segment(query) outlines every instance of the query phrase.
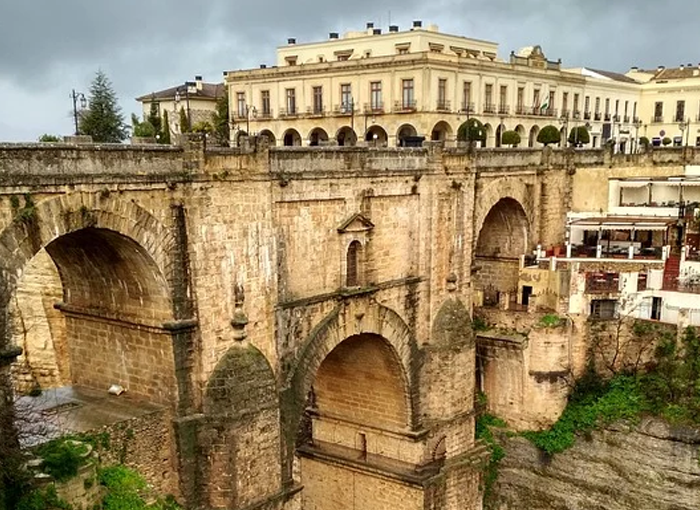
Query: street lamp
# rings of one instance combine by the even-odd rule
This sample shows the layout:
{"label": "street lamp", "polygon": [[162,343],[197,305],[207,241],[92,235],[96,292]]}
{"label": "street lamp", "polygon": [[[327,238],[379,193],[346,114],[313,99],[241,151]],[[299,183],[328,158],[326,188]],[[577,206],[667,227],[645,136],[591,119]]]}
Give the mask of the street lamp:
{"label": "street lamp", "polygon": [[642,121],[638,119],[637,120],[633,122],[633,124],[635,128],[635,140],[634,153],[638,152],[639,146],[639,129],[642,125]]}
{"label": "street lamp", "polygon": [[563,147],[567,147],[568,143],[568,116],[563,114],[559,119],[560,124],[564,127],[564,134]]}
{"label": "street lamp", "polygon": [[251,115],[254,118],[258,117],[257,116],[257,110],[255,106],[250,106],[247,104],[245,105],[246,121],[246,135],[250,136],[250,132],[249,127]]}
{"label": "street lamp", "polygon": [[73,107],[73,115],[74,119],[75,135],[79,135],[78,109],[78,101],[80,104],[80,109],[82,110],[86,108],[87,104],[87,98],[82,92],[78,92],[73,89],[71,95]]}

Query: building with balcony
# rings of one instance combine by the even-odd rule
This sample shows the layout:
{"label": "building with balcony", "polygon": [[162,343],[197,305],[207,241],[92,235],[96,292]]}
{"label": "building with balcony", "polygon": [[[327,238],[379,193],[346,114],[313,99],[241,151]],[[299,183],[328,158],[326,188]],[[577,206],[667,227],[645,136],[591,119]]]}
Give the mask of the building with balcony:
{"label": "building with balcony", "polygon": [[332,31],[326,41],[301,44],[291,37],[286,46],[278,48],[276,66],[256,69],[224,72],[224,79],[229,91],[233,143],[248,127],[251,132],[266,135],[275,145],[365,144],[381,146],[410,145],[422,139],[454,142],[459,125],[475,116],[485,125],[487,147],[501,146],[501,134],[506,130],[516,130],[521,136],[521,146],[540,146],[535,140],[541,128],[551,123],[567,134],[574,126],[585,125],[590,129],[593,146],[598,147],[609,138],[619,139],[620,150],[627,152],[634,150],[632,142],[640,92],[639,82],[623,75],[585,69],[564,70],[560,61],[549,60],[538,45],[524,48],[504,59],[498,57],[498,43],[442,33],[433,24],[426,28],[417,20],[408,31],[392,25],[386,33],[369,22],[365,31],[350,32],[342,36]]}

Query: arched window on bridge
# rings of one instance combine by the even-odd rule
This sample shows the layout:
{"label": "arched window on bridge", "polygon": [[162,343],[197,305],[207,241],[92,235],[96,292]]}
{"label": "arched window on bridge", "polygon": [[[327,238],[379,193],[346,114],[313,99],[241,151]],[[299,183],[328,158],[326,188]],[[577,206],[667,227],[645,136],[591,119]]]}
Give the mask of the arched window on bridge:
{"label": "arched window on bridge", "polygon": [[361,270],[362,246],[360,242],[355,240],[350,243],[347,251],[346,274],[346,287],[353,287],[361,285]]}

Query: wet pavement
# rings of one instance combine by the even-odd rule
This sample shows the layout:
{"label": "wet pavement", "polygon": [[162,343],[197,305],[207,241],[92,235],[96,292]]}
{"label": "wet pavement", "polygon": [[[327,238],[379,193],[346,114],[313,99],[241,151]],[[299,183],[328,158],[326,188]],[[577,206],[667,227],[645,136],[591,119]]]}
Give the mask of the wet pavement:
{"label": "wet pavement", "polygon": [[17,418],[17,426],[20,433],[20,440],[23,447],[30,447],[67,434],[92,431],[156,411],[163,407],[131,398],[126,394],[116,396],[104,391],[85,388],[68,387],[44,390],[38,397],[21,396],[16,400]]}

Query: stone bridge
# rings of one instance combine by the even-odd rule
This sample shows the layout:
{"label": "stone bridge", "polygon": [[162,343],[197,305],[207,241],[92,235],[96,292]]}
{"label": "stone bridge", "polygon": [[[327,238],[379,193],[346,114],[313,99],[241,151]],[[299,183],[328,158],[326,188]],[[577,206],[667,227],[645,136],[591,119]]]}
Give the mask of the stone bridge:
{"label": "stone bridge", "polygon": [[114,383],[128,389],[125,398],[148,400],[169,410],[173,454],[148,482],[181,496],[191,507],[244,509],[348,508],[455,509],[479,508],[479,475],[485,452],[474,441],[475,344],[470,316],[476,290],[485,300],[489,288],[507,292],[517,278],[518,258],[538,244],[562,243],[574,172],[581,166],[680,164],[686,153],[658,162],[648,155],[621,161],[601,151],[482,150],[470,153],[431,147],[420,149],[303,148],[207,150],[202,141],[191,137],[182,147],[70,145],[0,145],[0,397],[17,387],[70,385],[105,390]]}

